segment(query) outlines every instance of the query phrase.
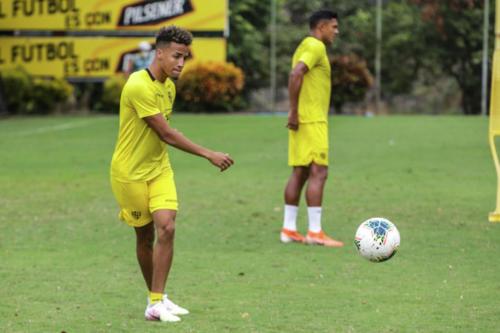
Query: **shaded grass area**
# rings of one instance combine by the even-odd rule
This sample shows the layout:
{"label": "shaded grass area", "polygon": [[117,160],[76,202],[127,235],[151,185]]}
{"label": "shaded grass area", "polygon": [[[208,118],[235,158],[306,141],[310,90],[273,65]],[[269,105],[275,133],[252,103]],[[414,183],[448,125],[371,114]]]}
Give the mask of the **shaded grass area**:
{"label": "shaded grass area", "polygon": [[[324,200],[323,229],[348,243],[345,248],[335,249],[279,244],[278,236],[282,220],[282,192],[290,171],[286,165],[287,141],[284,118],[259,116],[200,116],[176,115],[172,125],[197,142],[232,154],[237,164],[224,174],[197,157],[170,149],[180,201],[176,237],[176,253],[167,291],[173,299],[193,312],[176,324],[149,323],[143,320],[146,292],[135,257],[133,232],[117,220],[117,208],[109,187],[108,168],[115,141],[118,121],[117,117],[8,119],[0,122],[0,282],[0,331],[5,332],[157,332],[167,330],[175,332],[498,332],[500,280],[497,262],[500,251],[500,225],[487,223],[487,214],[495,208],[496,178],[487,143],[487,119],[467,117],[380,117],[372,118],[332,117],[330,122],[331,138],[330,174]],[[358,256],[352,241],[357,225],[371,216],[385,216],[397,225],[402,237],[400,252],[388,262],[374,265]],[[304,232],[307,224],[304,205],[299,212],[299,229]]]}

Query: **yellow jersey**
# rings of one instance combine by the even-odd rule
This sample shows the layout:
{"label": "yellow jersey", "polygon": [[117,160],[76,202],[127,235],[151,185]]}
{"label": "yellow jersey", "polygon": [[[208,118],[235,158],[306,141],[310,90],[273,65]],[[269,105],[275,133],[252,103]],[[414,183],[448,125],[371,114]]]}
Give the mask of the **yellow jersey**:
{"label": "yellow jersey", "polygon": [[299,96],[298,105],[298,109],[299,123],[324,122],[328,122],[328,113],[330,104],[331,86],[331,69],[326,50],[325,44],[317,38],[309,36],[304,39],[297,48],[292,59],[292,69],[296,66],[298,62],[302,62],[308,67],[308,71],[304,77]]}
{"label": "yellow jersey", "polygon": [[162,83],[154,79],[150,71],[146,69],[132,73],[123,88],[120,100],[119,129],[118,139],[116,145],[111,164],[111,176],[118,181],[127,182],[139,182],[151,180],[160,174],[164,170],[171,167],[167,152],[167,146],[147,124],[142,118],[160,113],[168,120],[171,114],[176,92],[174,83],[169,79]]}

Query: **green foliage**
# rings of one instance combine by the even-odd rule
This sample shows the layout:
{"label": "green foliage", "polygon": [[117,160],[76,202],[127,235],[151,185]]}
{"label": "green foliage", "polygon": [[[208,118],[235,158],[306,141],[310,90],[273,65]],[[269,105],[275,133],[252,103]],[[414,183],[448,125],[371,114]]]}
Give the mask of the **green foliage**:
{"label": "green foliage", "polygon": [[125,76],[121,75],[117,75],[107,79],[104,83],[100,103],[96,108],[103,112],[108,113],[119,113],[121,92],[126,82]]}
{"label": "green foliage", "polygon": [[230,0],[229,6],[230,12],[230,35],[228,41],[228,60],[244,70],[246,81],[246,92],[256,88],[267,87],[269,84],[269,36],[268,32],[269,16],[269,2],[258,0]]}
{"label": "green foliage", "polygon": [[[484,4],[483,0],[392,0],[383,2],[382,70],[381,75],[383,98],[389,101],[405,95],[415,95],[417,90],[422,90],[422,85],[430,90],[437,81],[455,78],[462,95],[462,110],[466,115],[480,112],[483,8]],[[278,86],[286,87],[290,68],[291,56],[298,44],[308,33],[307,21],[310,14],[319,8],[329,8],[339,13],[340,35],[333,47],[333,55],[355,54],[365,61],[370,72],[374,74],[376,11],[375,1],[371,0],[349,1],[341,0],[334,3],[326,0],[277,0],[277,70]],[[229,52],[231,59],[243,69],[247,77],[247,89],[269,87],[269,65],[267,61],[269,54],[269,25],[268,21],[270,3],[248,0],[230,1],[231,13],[231,36],[229,40]],[[494,30],[494,10],[491,10],[490,22],[489,45],[493,46]]]}
{"label": "green foliage", "polygon": [[[269,24],[270,4],[265,2],[253,0],[230,1],[231,14],[230,18],[231,26],[231,32],[228,49],[229,59],[242,68],[245,73],[247,90],[258,88],[269,87],[269,77],[270,69],[268,60],[269,56],[269,33],[271,28]],[[309,32],[308,21],[309,15],[314,11],[320,8],[330,8],[339,12],[341,25],[341,32],[344,18],[369,5],[369,0],[359,1],[354,4],[348,1],[336,3],[333,9],[330,1],[322,0],[277,0],[277,31],[276,54],[277,80],[278,86],[286,87],[290,70],[292,54],[302,39],[307,36]],[[348,54],[352,53],[335,46],[334,54]],[[358,96],[342,98],[342,100],[358,100]],[[352,87],[345,87],[344,91],[348,93]]]}
{"label": "green foliage", "polygon": [[368,90],[373,84],[373,77],[369,71],[366,62],[358,56],[354,54],[348,55],[334,56],[331,61],[332,71],[332,98],[336,113],[342,113],[342,106],[347,102],[354,102],[363,100]]}
{"label": "green foliage", "polygon": [[57,105],[68,100],[73,93],[73,86],[69,84],[66,80],[58,78],[50,79],[35,78],[33,81],[32,92],[31,96],[33,103],[33,113],[46,114],[56,110]]}
{"label": "green foliage", "polygon": [[[351,45],[359,39],[357,28],[352,26],[349,18],[357,13],[369,10],[374,7],[370,4],[370,0],[348,1],[337,1],[333,6],[331,1],[325,0],[285,0],[279,10],[278,21],[278,44],[277,48],[278,60],[278,74],[280,84],[286,86],[290,69],[292,55],[301,40],[309,34],[308,18],[315,11],[322,8],[330,9],[337,12],[339,16],[339,27],[340,33],[334,44],[328,52],[335,56],[356,53],[361,59],[368,60],[369,54],[358,52]],[[373,26],[365,21],[369,19],[366,16],[364,22],[369,29],[373,30]],[[373,32],[369,35],[373,38]]]}
{"label": "green foliage", "polygon": [[29,102],[32,89],[32,85],[31,78],[27,71],[20,67],[15,68],[9,68],[2,70],[1,75],[3,90],[7,108],[10,113],[15,114],[26,113],[32,108]]}
{"label": "green foliage", "polygon": [[192,62],[187,65],[177,83],[177,94],[182,105],[176,106],[176,109],[189,112],[233,111],[236,110],[242,106],[241,94],[244,86],[244,75],[242,70],[233,64],[212,61],[210,62]]}
{"label": "green foliage", "polygon": [[[422,68],[424,63],[428,63],[428,54],[433,51],[428,48],[423,35],[423,24],[419,18],[417,9],[413,6],[397,1],[388,1],[383,9],[382,65],[381,75],[383,92],[386,99],[399,94],[409,93],[412,89],[419,72]],[[360,9],[341,22],[341,34],[337,48],[342,52],[353,52],[367,61],[370,71],[374,74],[376,41],[375,34],[375,6],[368,8]]]}
{"label": "green foliage", "polygon": [[26,114],[30,113],[43,114],[48,114],[56,111],[57,106],[67,101],[73,93],[73,86],[63,79],[55,78],[43,78],[31,76],[26,70],[20,67],[3,70],[1,75],[7,108],[11,114]]}
{"label": "green foliage", "polygon": [[[478,114],[481,110],[481,81],[483,30],[484,1],[474,0],[461,1],[457,0],[436,1],[432,0],[412,0],[417,6],[421,14],[422,21],[426,24],[423,34],[429,51],[424,55],[433,63],[437,64],[440,71],[454,78],[457,82],[462,93],[462,109],[465,114]],[[494,28],[494,18],[495,12],[492,8],[490,15],[489,45],[493,46]],[[494,47],[490,47],[488,57],[491,60]]]}

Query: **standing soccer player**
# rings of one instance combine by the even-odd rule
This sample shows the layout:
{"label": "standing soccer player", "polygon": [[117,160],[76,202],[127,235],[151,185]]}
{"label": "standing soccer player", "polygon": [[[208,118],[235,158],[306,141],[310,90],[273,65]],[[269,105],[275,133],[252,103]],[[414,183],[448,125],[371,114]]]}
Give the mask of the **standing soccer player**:
{"label": "standing soccer player", "polygon": [[[328,172],[328,112],[330,103],[331,85],[331,72],[330,65],[326,50],[326,45],[331,45],[339,32],[338,27],[337,14],[328,10],[321,10],[312,14],[309,20],[310,30],[310,35],[301,42],[293,55],[291,72],[288,85],[290,104],[287,126],[289,130],[289,152],[288,163],[293,168],[284,193],[285,200],[284,221],[280,236],[281,241],[285,243],[296,242],[321,245],[329,247],[340,247],[345,244],[328,236],[322,229],[321,223],[323,191]],[[305,237],[297,232],[296,220],[301,192],[307,181],[306,200],[308,207],[308,218],[309,222],[308,231]]]}
{"label": "standing soccer player", "polygon": [[168,157],[167,146],[173,146],[181,150],[206,158],[210,163],[224,171],[232,165],[233,161],[228,154],[212,151],[194,143],[170,126],[169,122],[175,97],[175,86],[172,80],[178,78],[190,53],[189,47],[192,41],[192,34],[173,25],[160,30],[156,38],[156,48],[154,60],[148,68],[132,73],[123,89],[120,102],[120,119],[118,139],[111,163],[111,183],[113,192],[120,207],[120,219],[134,228],[136,236],[136,255],[149,292],[145,316],[147,320],[180,321],[179,315],[189,314],[187,310],[173,303],[164,292],[173,257],[173,248],[176,212],[178,205],[174,175]]}

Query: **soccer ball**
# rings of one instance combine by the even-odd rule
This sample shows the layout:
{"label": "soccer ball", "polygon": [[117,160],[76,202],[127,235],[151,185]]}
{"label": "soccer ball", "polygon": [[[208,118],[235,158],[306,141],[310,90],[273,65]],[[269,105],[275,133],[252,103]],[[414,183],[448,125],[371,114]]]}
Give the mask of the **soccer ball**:
{"label": "soccer ball", "polygon": [[387,219],[379,217],[375,217],[364,221],[357,229],[354,242],[361,256],[373,262],[380,262],[388,260],[394,256],[400,244],[400,235],[395,225]]}

